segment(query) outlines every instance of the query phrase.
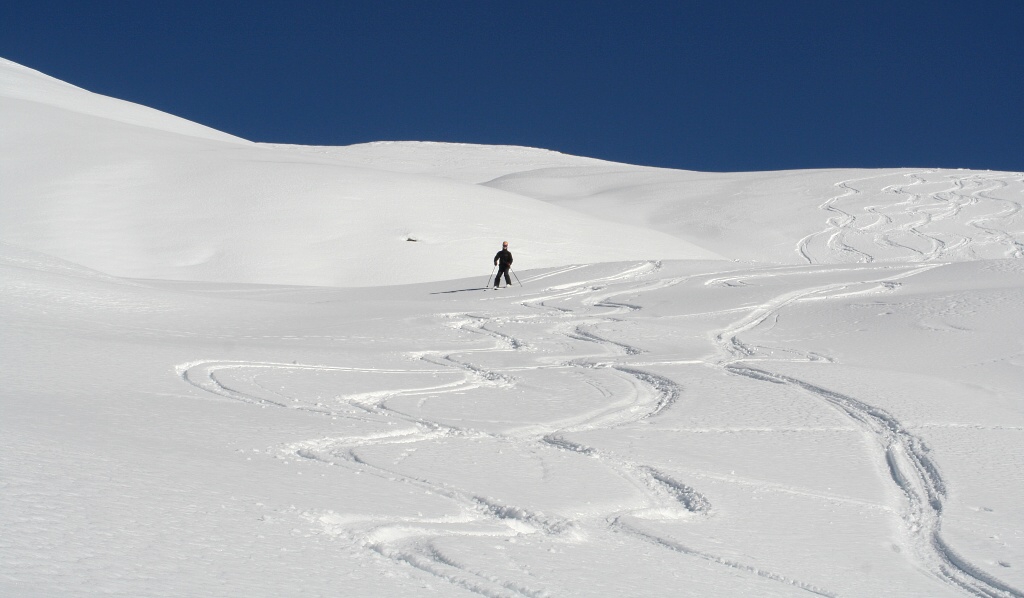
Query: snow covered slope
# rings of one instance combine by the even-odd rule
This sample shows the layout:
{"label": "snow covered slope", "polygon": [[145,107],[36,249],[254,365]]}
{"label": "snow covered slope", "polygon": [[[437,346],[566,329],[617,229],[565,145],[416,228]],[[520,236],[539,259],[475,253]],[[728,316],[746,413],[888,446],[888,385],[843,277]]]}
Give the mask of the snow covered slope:
{"label": "snow covered slope", "polygon": [[[382,171],[295,148],[252,144],[151,110],[86,92],[7,62],[0,64],[0,177],[4,182],[0,205],[0,239],[121,276],[164,279],[360,286],[431,280],[479,274],[485,277],[502,240],[509,240],[519,264],[540,267],[579,262],[639,258],[717,258],[716,254],[666,234],[600,219],[514,194],[438,176]],[[565,162],[552,152],[554,164]]]}
{"label": "snow covered slope", "polygon": [[1012,173],[937,169],[828,170],[752,173],[704,173],[608,165],[602,166],[550,168],[501,176],[485,184],[616,221],[651,228],[691,241],[733,259],[778,263],[832,263],[889,261],[961,260],[1024,256],[1024,214],[1021,209],[1021,175]]}
{"label": "snow covered slope", "polygon": [[[14,121],[22,121],[24,125],[29,126],[42,124],[30,114],[23,114],[32,104],[36,104],[111,121],[182,135],[220,141],[248,143],[241,139],[201,125],[140,105],[92,93],[0,57],[0,101],[4,102],[4,131]],[[34,149],[31,142],[21,148],[27,150]]]}
{"label": "snow covered slope", "polygon": [[[407,142],[324,148],[253,144],[148,109],[89,94],[10,63],[0,67],[0,596],[338,596],[395,597],[686,596],[799,596],[1024,597],[1024,265],[1024,174],[926,169],[847,170],[765,173],[695,173],[608,163],[535,149]],[[511,240],[521,284],[495,291],[481,288],[497,243]]]}

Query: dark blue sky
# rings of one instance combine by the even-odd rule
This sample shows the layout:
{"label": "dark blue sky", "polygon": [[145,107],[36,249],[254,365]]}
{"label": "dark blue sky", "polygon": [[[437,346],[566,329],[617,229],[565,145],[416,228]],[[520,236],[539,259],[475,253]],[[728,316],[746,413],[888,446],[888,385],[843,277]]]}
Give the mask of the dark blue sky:
{"label": "dark blue sky", "polygon": [[933,166],[1024,171],[1024,2],[870,1],[739,2],[471,1],[180,0],[86,1],[14,0],[0,4],[0,56],[93,91],[154,107],[254,141],[339,145],[378,140],[425,140],[525,145],[638,164],[721,171],[830,167]]}

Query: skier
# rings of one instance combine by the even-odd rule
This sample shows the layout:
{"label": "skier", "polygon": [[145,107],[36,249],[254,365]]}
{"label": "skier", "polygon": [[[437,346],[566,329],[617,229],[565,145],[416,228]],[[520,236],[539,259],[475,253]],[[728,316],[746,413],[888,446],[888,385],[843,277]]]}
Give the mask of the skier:
{"label": "skier", "polygon": [[494,281],[494,288],[498,288],[500,279],[504,275],[506,286],[510,286],[511,282],[509,275],[510,268],[513,261],[513,257],[511,253],[508,249],[508,241],[502,243],[502,250],[497,253],[494,258],[494,265],[500,265],[497,276]]}

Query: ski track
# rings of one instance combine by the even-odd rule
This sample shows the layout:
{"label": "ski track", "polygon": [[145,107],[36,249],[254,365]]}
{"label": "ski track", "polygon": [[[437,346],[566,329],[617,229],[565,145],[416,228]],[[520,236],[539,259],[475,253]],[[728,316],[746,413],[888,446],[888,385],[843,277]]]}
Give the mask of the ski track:
{"label": "ski track", "polygon": [[[1007,180],[1006,173],[973,173],[961,175],[938,174],[930,170],[912,172],[897,171],[841,181],[835,185],[840,192],[818,206],[827,216],[824,229],[801,239],[796,248],[797,253],[807,264],[872,263],[877,255],[884,255],[887,262],[930,262],[985,258],[1024,257],[1024,229],[1011,232],[1008,228],[986,224],[1010,223],[1024,208],[1019,200],[1010,199],[1009,195],[1019,195],[1024,180],[1019,173]],[[896,183],[877,187],[879,180],[894,179],[910,180],[907,184]],[[872,201],[887,194],[901,197],[901,201]],[[940,185],[943,189],[915,191]],[[1006,196],[992,195],[999,190]]]}
{"label": "ski track", "polygon": [[743,573],[752,574],[765,579],[793,586],[812,594],[832,598],[836,598],[837,594],[826,589],[766,570],[723,557],[688,547],[677,541],[663,536],[645,531],[641,526],[625,522],[621,518],[613,521],[612,526],[615,530],[658,547],[676,552],[730,568]]}
{"label": "ski track", "polygon": [[906,531],[918,553],[918,558],[938,577],[972,595],[981,597],[1024,596],[1022,592],[984,573],[957,554],[941,537],[941,519],[946,492],[946,487],[937,467],[929,456],[929,450],[922,440],[910,432],[894,417],[884,410],[858,400],[791,377],[748,366],[731,364],[726,367],[729,372],[756,380],[791,386],[833,406],[874,435],[881,446],[890,476],[907,500],[906,513],[903,518]]}
{"label": "ski track", "polygon": [[[946,487],[938,468],[931,459],[926,444],[908,430],[890,413],[868,403],[795,378],[750,365],[753,360],[768,364],[775,359],[757,358],[772,351],[739,341],[739,335],[754,328],[794,301],[822,294],[833,293],[850,285],[845,283],[808,288],[784,294],[755,308],[747,317],[737,321],[714,337],[722,355],[718,364],[730,373],[758,381],[789,386],[826,403],[835,408],[876,438],[891,478],[905,498],[903,521],[905,531],[916,551],[918,560],[938,578],[972,596],[991,598],[1008,597],[1024,598],[1024,593],[975,567],[947,544],[941,535],[941,520],[946,492]],[[886,278],[864,281],[858,284],[894,283],[898,279],[914,276],[941,265],[920,266]],[[803,359],[809,362],[819,360],[819,356],[808,354]]]}
{"label": "ski track", "polygon": [[[384,433],[350,437],[322,438],[291,443],[279,449],[283,455],[307,459],[414,486],[452,501],[462,514],[457,521],[407,520],[363,521],[334,525],[311,513],[308,518],[391,562],[405,564],[481,596],[547,596],[547,590],[512,579],[504,579],[448,557],[436,544],[436,539],[463,535],[503,537],[534,533],[562,541],[578,541],[584,524],[600,523],[612,530],[624,530],[623,518],[654,519],[708,516],[713,513],[710,501],[699,490],[652,466],[567,440],[564,434],[615,427],[655,417],[674,406],[683,393],[679,383],[636,367],[589,359],[639,355],[643,350],[593,333],[587,329],[641,309],[637,306],[609,300],[625,290],[636,292],[677,284],[683,279],[643,280],[661,268],[658,262],[643,262],[606,276],[550,287],[520,303],[544,315],[524,321],[557,331],[578,348],[593,347],[596,354],[575,350],[573,359],[557,366],[541,365],[497,371],[473,364],[473,353],[530,352],[528,341],[495,328],[500,319],[478,314],[443,314],[458,330],[491,338],[494,346],[451,353],[424,351],[417,355],[422,362],[457,375],[454,381],[441,385],[341,396],[340,402],[372,416],[383,416],[403,423],[405,427]],[[417,443],[445,439],[485,439],[539,452],[555,451],[597,461],[635,488],[643,503],[639,508],[596,516],[569,518],[505,504],[467,489],[397,471],[360,457],[360,449],[391,444]],[[554,367],[601,372],[628,380],[634,389],[633,395],[603,411],[503,434],[482,432],[419,418],[388,406],[387,399],[397,396],[433,395],[480,387],[509,388],[517,384],[514,372]],[[391,376],[429,373],[433,370],[352,368],[321,365],[209,360],[182,364],[175,369],[184,381],[217,396],[259,406],[294,409],[322,416],[366,419],[341,410],[296,403],[285,394],[258,384],[257,375],[262,371],[370,372]],[[640,540],[769,579],[808,589],[812,586],[769,572],[696,551],[680,551],[671,539],[635,533]],[[242,375],[250,392],[235,387],[217,373]],[[579,271],[576,266],[553,274]],[[609,285],[626,286],[610,290]]]}
{"label": "ski track", "polygon": [[[929,183],[926,171],[908,174],[910,185],[887,187],[903,197],[898,214],[886,214],[877,206],[868,206],[874,221],[866,225],[838,205],[862,194],[854,185],[882,176],[844,181],[836,186],[843,191],[821,206],[830,214],[828,230],[803,238],[797,249],[809,263],[860,261],[867,265],[846,272],[866,272],[856,281],[789,290],[754,307],[719,311],[744,315],[708,338],[718,355],[709,361],[638,362],[644,348],[604,337],[594,329],[643,310],[639,305],[612,300],[619,295],[636,295],[694,279],[658,277],[660,262],[642,262],[605,276],[531,290],[523,298],[487,297],[482,301],[510,300],[536,313],[530,316],[497,317],[487,312],[439,315],[447,326],[492,340],[492,346],[451,352],[426,350],[415,354],[425,368],[381,369],[263,362],[197,361],[177,366],[178,375],[189,384],[223,398],[259,406],[296,409],[316,415],[360,419],[383,416],[404,426],[386,433],[299,441],[280,448],[282,453],[376,476],[395,483],[412,485],[452,501],[462,515],[433,521],[425,518],[333,522],[328,515],[307,515],[328,533],[341,536],[391,562],[406,565],[481,596],[549,596],[535,577],[525,581],[488,572],[447,555],[436,540],[449,537],[538,535],[560,541],[583,541],[586,525],[603,524],[609,530],[664,549],[827,597],[836,593],[792,577],[688,547],[669,536],[646,528],[643,521],[714,516],[713,504],[697,488],[651,466],[568,439],[571,433],[612,428],[656,417],[676,407],[685,390],[678,382],[643,368],[663,363],[701,363],[735,376],[788,387],[833,407],[875,438],[892,480],[905,500],[899,512],[917,560],[936,577],[967,594],[980,597],[1024,597],[1024,593],[979,570],[945,542],[940,532],[946,485],[924,442],[905,428],[893,415],[864,401],[770,370],[771,361],[832,361],[828,357],[760,347],[741,340],[740,336],[772,319],[795,302],[862,293],[887,292],[902,280],[943,264],[870,265],[871,257],[857,249],[848,238],[874,228],[873,241],[891,248],[905,247],[884,233],[888,229],[915,236],[928,244],[928,251],[910,250],[909,262],[932,262],[977,243],[972,239],[952,244],[921,231],[930,221],[957,217],[967,205],[1000,204],[1000,209],[972,217],[967,223],[1020,256],[1023,247],[1011,236],[987,225],[1020,214],[1021,203],[991,195],[1009,186],[977,174],[954,179],[944,191],[923,195],[906,191]],[[643,504],[638,508],[595,516],[546,514],[477,494],[470,488],[462,488],[367,461],[360,453],[363,448],[443,439],[486,439],[541,456],[551,451],[597,462],[636,488]],[[432,396],[477,388],[516,388],[519,373],[548,368],[575,369],[600,389],[598,374],[626,379],[635,391],[604,410],[499,433],[483,432],[418,417],[387,405],[396,396]],[[287,394],[257,384],[257,373],[268,370],[375,373],[390,377],[438,373],[446,376],[444,383],[338,397],[338,402],[364,414],[291,400]],[[564,361],[495,369],[476,365],[473,354],[501,352],[528,354],[536,350],[526,338],[500,329],[509,324],[560,335],[568,354]],[[701,276],[705,285],[738,286],[758,278],[813,273],[805,266],[742,273],[735,270]],[[218,372],[248,373],[247,381],[260,392],[238,388],[218,377]],[[586,274],[586,266],[571,266],[527,279]],[[786,487],[774,490],[804,494],[823,500],[852,501],[843,497],[818,495]]]}

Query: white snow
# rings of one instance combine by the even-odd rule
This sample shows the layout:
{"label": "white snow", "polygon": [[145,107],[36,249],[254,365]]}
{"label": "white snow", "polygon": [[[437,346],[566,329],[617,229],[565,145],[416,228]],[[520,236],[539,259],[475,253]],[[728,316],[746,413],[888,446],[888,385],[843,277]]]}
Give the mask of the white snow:
{"label": "white snow", "polygon": [[[1024,174],[919,168],[741,173],[699,173],[616,164],[535,149],[407,142],[327,148],[254,144],[138,106],[91,94],[9,62],[0,66],[0,596],[1024,596],[1024,259]],[[509,240],[518,277],[510,288],[483,291],[500,241]]]}

